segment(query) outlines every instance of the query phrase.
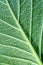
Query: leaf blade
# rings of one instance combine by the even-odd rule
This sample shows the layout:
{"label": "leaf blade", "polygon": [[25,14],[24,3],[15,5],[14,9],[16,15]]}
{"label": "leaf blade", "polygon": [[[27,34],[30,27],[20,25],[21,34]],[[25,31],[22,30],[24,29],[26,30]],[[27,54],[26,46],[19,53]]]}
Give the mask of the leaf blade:
{"label": "leaf blade", "polygon": [[[34,58],[37,59],[36,61],[37,61],[37,64],[41,64],[41,61],[38,58],[36,53],[34,53],[35,52],[32,46],[25,35],[21,27],[16,19],[11,9],[10,8],[8,1],[6,0],[8,6],[8,9],[10,9],[10,11],[9,11],[12,16],[13,19],[13,21],[15,24],[13,24],[15,26],[15,24],[16,24],[17,27],[18,27],[18,29],[20,29],[20,32],[21,34],[24,38],[28,44],[29,43],[29,45],[31,48],[30,49],[34,54],[35,57]],[[14,65],[14,61],[14,60],[16,65],[19,64],[20,65],[21,62],[21,65],[24,63],[25,65],[27,65],[27,63],[26,63],[23,60],[20,62],[20,59],[18,63],[16,58],[16,60],[13,59],[14,61],[12,61],[12,59],[11,60],[9,60],[10,58],[7,57],[5,56],[0,56],[1,59],[0,59],[0,62],[2,62],[3,63],[4,62],[4,63],[8,63],[12,65],[13,64]],[[4,50],[2,49],[4,47],[0,48],[1,50],[4,51],[4,53],[7,53],[5,52],[6,50]],[[13,51],[11,48],[9,48],[10,51],[12,50]],[[29,61],[28,64],[31,64]],[[1,30],[0,33],[2,33]],[[2,52],[0,54],[3,54]],[[5,60],[7,60],[6,62]],[[1,15],[0,18],[1,18]],[[6,19],[5,19],[8,22]],[[2,30],[3,28],[1,29]],[[18,52],[20,52],[18,51]],[[21,56],[21,54],[20,55]],[[28,58],[26,57],[26,58]],[[2,6],[2,5],[1,5]],[[3,13],[3,12],[2,13]],[[6,14],[6,13],[5,13]],[[10,20],[10,19],[9,20]],[[12,21],[12,20],[11,20]],[[10,22],[11,23],[11,22]],[[5,46],[6,47],[6,46]],[[29,48],[29,47],[28,47]],[[6,48],[7,49],[7,48]],[[11,49],[11,50],[10,49]],[[23,52],[24,53],[24,52]],[[26,55],[27,56],[27,55]],[[38,61],[37,60],[38,60]],[[12,62],[11,62],[12,61]]]}

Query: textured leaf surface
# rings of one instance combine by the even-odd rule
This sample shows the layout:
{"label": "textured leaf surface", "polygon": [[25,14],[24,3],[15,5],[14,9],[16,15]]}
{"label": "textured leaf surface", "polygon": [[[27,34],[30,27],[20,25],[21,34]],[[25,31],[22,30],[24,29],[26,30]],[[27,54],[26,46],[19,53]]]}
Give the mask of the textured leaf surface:
{"label": "textured leaf surface", "polygon": [[[20,24],[19,24],[19,14],[17,14],[17,13],[19,13],[20,10],[19,11],[16,10],[18,9],[18,6],[17,9],[15,9],[15,11],[11,8],[14,7],[13,5],[15,5],[16,8],[16,5],[15,4],[19,5],[20,6],[20,3],[19,0],[12,0],[11,2],[10,0],[8,1],[8,0],[0,0],[0,65],[42,65],[41,61],[40,60],[38,57],[32,45],[31,44],[28,39],[27,36],[25,35],[24,31],[23,31],[24,29],[21,28]],[[31,1],[27,0],[27,3],[30,3]],[[16,3],[12,5],[12,7],[11,7],[11,3],[13,2],[13,3]],[[31,7],[31,4],[30,4],[30,7]],[[16,12],[16,13],[13,13],[13,12]],[[27,5],[27,4],[24,4]],[[31,8],[30,11],[31,11]],[[16,1],[14,2],[14,1]],[[21,2],[22,2],[22,1]],[[22,11],[22,10],[21,10]],[[16,12],[17,11],[17,12]],[[30,14],[31,14],[31,13]],[[16,14],[17,14],[17,15]],[[21,16],[22,17],[22,16]],[[22,20],[22,19],[21,19]]]}
{"label": "textured leaf surface", "polygon": [[[32,0],[23,0],[25,1],[21,0],[20,3],[21,1],[20,5],[21,3],[20,8],[20,23],[24,31],[29,39],[31,40],[31,28],[32,16]],[[24,6],[24,4],[25,4],[25,5]]]}
{"label": "textured leaf surface", "polygon": [[[34,0],[33,2],[32,0],[20,0],[19,3],[18,3],[20,6],[16,5],[15,7],[16,7],[17,10],[17,7],[19,8],[19,14],[16,15],[16,14],[15,14],[16,17],[18,15],[20,19],[19,24],[20,23],[21,26],[22,26],[23,29],[27,36],[31,41],[36,51],[36,50],[40,57],[41,57],[41,40],[42,40],[42,5],[43,5],[43,3],[42,0],[40,1],[40,0]],[[17,11],[16,12],[14,6],[13,5],[14,0],[11,1],[11,0],[9,0],[9,3],[11,5],[11,7],[14,13],[17,13]],[[24,5],[24,4],[26,4]],[[11,2],[12,2],[12,3]],[[11,3],[11,4],[10,3]],[[39,6],[40,5],[40,6]],[[20,16],[19,15],[20,15]],[[37,29],[36,29],[37,28]],[[38,50],[37,50],[38,49]]]}
{"label": "textured leaf surface", "polygon": [[43,33],[42,35],[42,54],[43,52]]}
{"label": "textured leaf surface", "polygon": [[[43,25],[42,23],[42,4],[43,4],[42,0],[40,1],[39,0],[35,0],[32,2],[32,0],[31,1],[29,1],[31,3],[27,4],[27,6],[25,6],[26,4],[25,2],[28,2],[26,0],[24,0],[24,2],[21,8],[21,12],[22,13],[20,17],[20,23],[24,30],[24,31],[26,31],[27,36],[30,37],[31,41],[34,47],[41,58],[41,40],[42,40],[42,25]],[[31,6],[28,6],[30,4]],[[22,0],[21,1],[23,2]],[[28,12],[29,12],[29,15]],[[27,13],[25,14],[25,13]],[[23,21],[23,20],[25,20]],[[32,3],[33,3],[33,4]],[[25,5],[24,4],[25,4]],[[33,5],[33,6],[32,5]],[[40,6],[39,6],[40,5]],[[25,25],[26,25],[26,26]]]}
{"label": "textured leaf surface", "polygon": [[41,0],[34,0],[33,3],[33,15],[32,20],[33,18],[32,23],[32,41],[33,45],[37,52],[38,53],[39,53],[40,58],[41,56],[41,46],[42,34],[42,25],[43,27],[42,21],[43,23],[42,19],[43,15],[42,17],[42,7],[43,1]]}
{"label": "textured leaf surface", "polygon": [[42,62],[43,60],[43,32],[42,35],[42,45],[41,43],[42,47],[41,46],[42,53]]}
{"label": "textured leaf surface", "polygon": [[[25,1],[27,0],[19,0],[21,1],[18,0],[18,2],[17,2],[19,5],[20,6],[16,5],[16,6],[12,4],[14,3],[15,4],[14,2],[17,0],[14,1],[15,0],[10,1],[12,0],[8,0],[10,5],[16,17],[17,17],[17,14],[18,16],[19,20],[20,18],[19,23],[20,23],[22,27],[29,39],[31,39],[31,25],[32,13],[32,0],[28,1],[30,0]],[[17,6],[19,8],[19,13],[18,15],[17,13],[18,9],[17,11]],[[16,12],[15,10],[16,7]],[[12,2],[12,3],[11,4],[11,2]],[[24,6],[24,4],[25,4],[25,5]],[[14,7],[15,7],[15,8],[14,9]],[[16,13],[16,14],[15,14],[15,13]]]}

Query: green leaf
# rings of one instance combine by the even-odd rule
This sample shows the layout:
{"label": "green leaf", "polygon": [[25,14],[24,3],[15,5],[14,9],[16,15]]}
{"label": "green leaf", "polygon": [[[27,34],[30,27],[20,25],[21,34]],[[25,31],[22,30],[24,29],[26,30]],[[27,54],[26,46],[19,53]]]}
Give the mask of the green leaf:
{"label": "green leaf", "polygon": [[32,18],[32,0],[21,0],[20,3],[20,24],[22,27],[27,36],[30,40],[31,42],[31,30]]}
{"label": "green leaf", "polygon": [[[15,14],[16,17],[19,22],[19,18],[20,8],[19,3],[20,5],[19,0],[8,0],[8,1],[10,5],[10,6]],[[14,5],[13,6],[13,4],[14,4]]]}
{"label": "green leaf", "polygon": [[42,62],[43,60],[43,32],[42,35],[42,42],[41,46],[42,45],[41,49],[42,53],[41,51],[42,55]]}
{"label": "green leaf", "polygon": [[[28,1],[24,0],[19,0],[21,1],[18,0],[18,3],[16,0],[12,0],[13,1],[9,0],[8,0],[11,7],[17,19],[18,18],[20,19],[19,22],[20,23],[22,27],[29,39],[31,39],[31,24],[32,12],[32,1],[30,0],[31,1],[27,0]],[[14,2],[16,1],[17,3],[17,4],[16,6]],[[18,10],[19,8],[19,15],[18,13],[17,15]],[[16,7],[16,12],[15,10]],[[18,17],[16,16],[18,15]],[[13,4],[14,3],[14,6]],[[25,4],[25,5],[24,6],[24,4]],[[28,5],[27,6],[27,4],[28,4]],[[15,8],[14,9],[14,7],[15,7]],[[18,7],[18,8],[17,9],[17,7]]]}
{"label": "green leaf", "polygon": [[[17,6],[17,10],[15,10],[16,13],[13,13],[15,11],[12,9],[11,4],[9,4],[10,2],[12,3],[10,0],[8,1],[8,0],[0,0],[0,65],[42,65],[42,63],[38,56],[36,53],[31,43],[30,42],[25,33],[24,33],[24,29],[22,29],[21,25],[19,24],[20,19],[19,19],[20,18],[19,15],[20,15],[20,13],[19,14],[17,14],[20,11]],[[20,1],[19,0],[14,0],[15,1],[14,3],[15,3],[15,4],[12,4],[15,5],[16,8],[16,5],[15,4],[16,4],[20,6]],[[27,1],[27,3],[30,3],[29,0]],[[18,4],[17,4],[18,3]],[[26,4],[27,5],[27,4]],[[31,5],[31,4],[30,4]],[[31,10],[31,9],[30,9]],[[17,11],[18,10],[18,11]],[[16,11],[17,11],[17,12]],[[17,15],[16,14],[17,14]]]}
{"label": "green leaf", "polygon": [[32,43],[33,45],[40,57],[41,59],[41,46],[42,34],[42,28],[43,24],[41,23],[43,23],[42,18],[43,17],[42,12],[42,4],[43,4],[42,0],[41,1],[39,0],[34,0],[33,3],[33,11],[32,24]]}
{"label": "green leaf", "polygon": [[[20,0],[20,1],[18,1],[19,2],[18,5],[15,6],[15,2],[14,5],[13,5],[14,0],[11,1],[11,0],[9,0],[9,3],[16,17],[18,15],[19,18],[20,18],[19,22],[21,26],[22,27],[26,35],[27,35],[27,37],[30,39],[30,41],[32,42],[32,44],[34,46],[35,49],[41,58],[41,40],[42,40],[42,5],[43,3],[42,3],[42,0],[40,1],[39,0],[37,1],[37,0],[32,1],[32,0],[28,0],[26,1],[26,0]],[[18,10],[17,9],[19,8],[19,14],[17,14],[17,12]],[[17,11],[15,11],[15,8],[16,8]],[[14,8],[14,6],[16,7]],[[17,6],[20,5],[20,6]],[[24,5],[24,4],[26,4]],[[19,7],[17,8],[17,7]],[[39,10],[39,9],[41,9]],[[19,15],[21,15],[19,16]],[[36,28],[38,28],[36,29]],[[40,6],[39,6],[40,5]],[[15,14],[16,13],[16,14]],[[38,50],[37,50],[38,49]]]}
{"label": "green leaf", "polygon": [[43,32],[42,34],[42,54],[43,52]]}
{"label": "green leaf", "polygon": [[[32,4],[32,1],[31,0],[29,1],[30,3],[28,4],[27,2],[28,2],[28,1],[24,0],[24,4],[23,1],[22,2],[23,3],[21,8],[21,12],[22,13],[20,17],[20,23],[22,27],[26,33],[28,38],[29,37],[29,39],[31,39],[32,44],[37,52],[41,58],[41,40],[42,40],[42,0],[40,1],[39,0],[35,0],[33,1],[33,4]],[[26,3],[27,3],[27,6]],[[32,6],[32,5],[34,5]],[[30,13],[28,14],[28,13]],[[25,5],[24,5],[25,4]],[[39,5],[40,5],[40,6]],[[24,21],[23,21],[24,20]],[[26,26],[25,26],[26,25]]]}

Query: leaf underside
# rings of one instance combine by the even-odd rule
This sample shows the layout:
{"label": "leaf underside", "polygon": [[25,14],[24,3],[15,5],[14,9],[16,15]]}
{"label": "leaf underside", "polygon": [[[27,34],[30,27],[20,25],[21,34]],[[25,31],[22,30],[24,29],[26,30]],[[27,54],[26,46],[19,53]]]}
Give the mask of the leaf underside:
{"label": "leaf underside", "polygon": [[[41,8],[42,4],[39,1],[39,0],[38,1],[38,2],[35,0],[34,3],[34,4],[32,4],[32,0],[26,0],[28,1],[24,0],[0,0],[0,65],[42,65],[42,64],[35,51],[33,47],[34,46],[36,49],[37,52],[37,46],[38,48],[39,56],[41,56],[41,46],[39,45],[41,45],[42,31],[42,16],[40,12],[42,11],[42,6]],[[37,8],[36,4],[40,3],[40,7],[39,4]],[[32,44],[30,43],[31,41],[32,43]],[[33,15],[32,13],[33,10]],[[34,19],[35,16],[35,21]],[[33,5],[33,7],[31,6]],[[37,27],[37,31],[36,29]],[[38,38],[37,36],[38,34]],[[33,46],[31,45],[33,44]]]}

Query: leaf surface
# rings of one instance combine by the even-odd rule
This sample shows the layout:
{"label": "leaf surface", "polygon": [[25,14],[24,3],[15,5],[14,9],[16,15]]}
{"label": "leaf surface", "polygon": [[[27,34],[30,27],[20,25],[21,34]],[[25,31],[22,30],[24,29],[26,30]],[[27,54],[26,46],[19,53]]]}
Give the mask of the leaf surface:
{"label": "leaf surface", "polygon": [[42,34],[42,28],[43,24],[41,23],[43,23],[42,18],[43,17],[42,12],[42,7],[43,1],[41,0],[42,1],[38,0],[34,0],[33,3],[33,11],[32,24],[32,43],[34,47],[41,58],[41,46]]}
{"label": "leaf surface", "polygon": [[[18,3],[20,6],[16,5],[14,9],[13,2],[14,2],[14,0],[13,1],[9,0],[9,3],[11,5],[11,7],[16,17],[18,15],[20,20],[19,20],[19,23],[20,23],[21,27],[22,27],[25,33],[32,43],[33,46],[34,46],[35,49],[41,58],[41,40],[42,40],[42,17],[43,17],[42,12],[43,10],[42,10],[42,5],[43,5],[43,3],[42,0],[41,1],[38,0],[38,1],[36,0],[33,1],[32,0],[27,0],[27,1],[26,0],[20,0],[20,1],[18,1],[19,3]],[[15,13],[17,13],[17,11],[15,11],[15,8],[17,9],[17,7],[19,8],[19,14],[16,15]],[[39,5],[41,5],[39,6]],[[12,3],[11,2],[12,2]],[[11,4],[10,3],[11,3]],[[20,16],[19,16],[20,15]],[[37,28],[37,29],[36,29]],[[38,50],[37,50],[38,49]]]}
{"label": "leaf surface", "polygon": [[[10,0],[9,1],[7,0],[2,0],[4,1],[0,0],[0,64],[2,65],[6,64],[4,65],[42,65],[42,64],[35,51],[33,47],[29,41],[22,28],[20,24],[19,23],[19,17],[17,16],[13,13],[15,11],[13,10],[12,9],[12,8],[9,3],[10,3]],[[19,0],[14,0],[17,2],[13,2],[17,4],[18,3],[19,5]],[[14,4],[12,4],[16,6],[15,7],[17,6]],[[17,11],[16,13],[18,13]],[[29,0],[28,1],[29,3]]]}
{"label": "leaf surface", "polygon": [[42,59],[43,62],[43,34],[42,32],[42,44],[40,45],[42,45],[41,49],[42,53],[41,51],[42,55],[41,58],[42,56],[41,60]]}

